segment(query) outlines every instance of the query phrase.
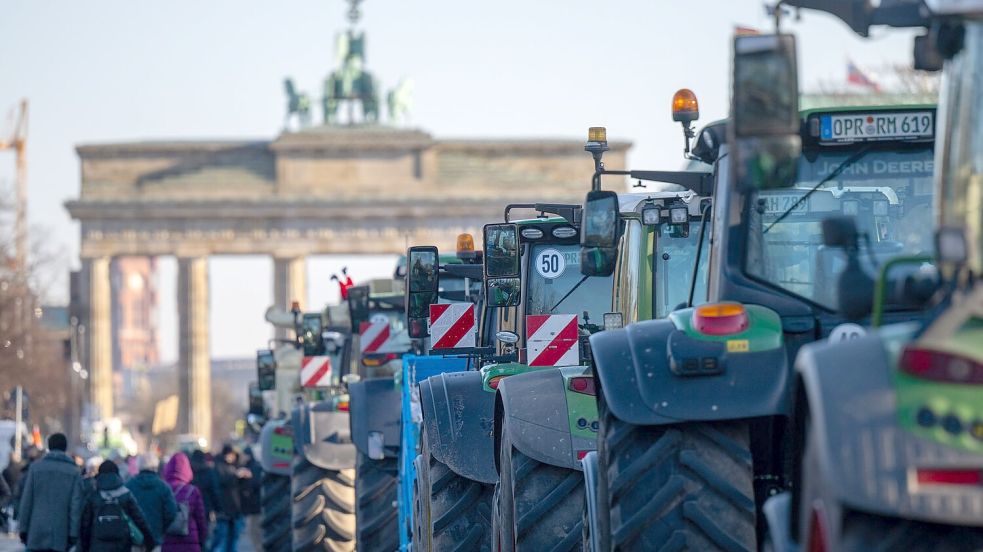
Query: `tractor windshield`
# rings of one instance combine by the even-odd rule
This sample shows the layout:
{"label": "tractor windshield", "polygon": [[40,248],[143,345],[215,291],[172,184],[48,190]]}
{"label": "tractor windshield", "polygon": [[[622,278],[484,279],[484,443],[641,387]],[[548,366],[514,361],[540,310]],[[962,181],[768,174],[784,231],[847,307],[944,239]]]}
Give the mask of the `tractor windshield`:
{"label": "tractor windshield", "polygon": [[798,183],[790,189],[760,191],[749,195],[747,273],[757,279],[832,310],[836,309],[837,281],[846,264],[842,249],[823,246],[821,221],[831,216],[850,215],[855,218],[861,237],[861,261],[870,274],[876,273],[875,265],[898,255],[929,254],[933,253],[932,212],[933,153],[931,144],[908,145],[886,148],[882,143],[844,147],[826,147],[804,153],[799,165]]}
{"label": "tractor windshield", "polygon": [[[665,224],[661,225],[657,242],[658,246],[653,259],[656,317],[663,318],[673,311],[683,307],[688,301],[697,254],[700,228],[700,220],[695,218],[691,221],[689,231],[685,236],[681,236],[673,225]],[[709,236],[705,236],[693,299],[695,305],[706,302],[707,284],[707,270],[709,254]],[[705,231],[709,233],[710,225],[708,224]]]}
{"label": "tractor windshield", "polygon": [[966,22],[965,46],[946,68],[944,100],[946,106],[943,137],[945,141],[940,170],[942,187],[940,201],[941,223],[947,226],[963,228],[969,241],[970,265],[975,271],[983,270],[983,166],[983,96],[980,92],[983,88],[983,21],[975,20]]}
{"label": "tractor windshield", "polygon": [[578,325],[585,329],[585,323],[596,327],[602,324],[603,314],[609,310],[611,301],[612,277],[584,277],[580,271],[580,246],[576,244],[555,245],[551,244],[535,244],[530,249],[530,264],[528,268],[528,281],[526,297],[526,315],[547,314],[578,314]]}

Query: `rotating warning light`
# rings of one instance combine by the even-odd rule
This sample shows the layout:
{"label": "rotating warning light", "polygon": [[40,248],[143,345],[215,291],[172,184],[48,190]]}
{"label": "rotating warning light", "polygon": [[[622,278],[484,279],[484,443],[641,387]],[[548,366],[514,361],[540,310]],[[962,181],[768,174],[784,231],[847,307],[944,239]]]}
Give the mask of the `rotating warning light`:
{"label": "rotating warning light", "polygon": [[749,326],[749,320],[746,309],[740,303],[716,303],[696,307],[693,312],[692,321],[694,328],[702,334],[718,336],[735,334],[745,331]]}
{"label": "rotating warning light", "polygon": [[689,123],[699,118],[699,109],[697,97],[693,91],[685,88],[679,90],[673,95],[672,102],[672,117],[675,122]]}
{"label": "rotating warning light", "polygon": [[609,150],[605,127],[590,127],[588,133],[588,139],[584,149],[599,159],[604,152]]}
{"label": "rotating warning light", "polygon": [[456,244],[456,250],[458,254],[465,252],[473,252],[475,249],[474,244],[474,240],[473,236],[469,233],[463,233],[458,235]]}

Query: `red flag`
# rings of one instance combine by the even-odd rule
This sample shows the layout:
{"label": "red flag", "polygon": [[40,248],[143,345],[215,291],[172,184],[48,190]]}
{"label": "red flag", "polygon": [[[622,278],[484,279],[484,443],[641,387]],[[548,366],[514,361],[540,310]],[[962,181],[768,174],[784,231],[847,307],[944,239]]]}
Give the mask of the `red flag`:
{"label": "red flag", "polygon": [[851,61],[847,64],[847,82],[853,84],[870,88],[875,91],[879,91],[880,89],[878,84],[872,80],[865,74]]}

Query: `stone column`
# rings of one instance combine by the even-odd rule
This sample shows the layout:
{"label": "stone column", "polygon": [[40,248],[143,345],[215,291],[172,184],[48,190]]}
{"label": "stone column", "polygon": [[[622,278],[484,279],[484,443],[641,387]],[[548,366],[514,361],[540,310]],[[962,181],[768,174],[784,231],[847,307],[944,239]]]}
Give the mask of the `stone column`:
{"label": "stone column", "polygon": [[82,260],[82,290],[85,295],[83,308],[87,313],[85,324],[85,334],[88,338],[86,349],[86,367],[90,378],[89,389],[90,412],[98,419],[108,419],[114,415],[114,389],[112,355],[112,324],[111,309],[112,303],[110,273],[111,257],[86,258]]}
{"label": "stone column", "polygon": [[178,279],[179,361],[178,369],[180,410],[178,423],[181,431],[211,440],[211,398],[209,332],[209,285],[207,256],[178,259]]}
{"label": "stone column", "polygon": [[[293,257],[274,257],[274,275],[273,279],[274,297],[274,304],[278,309],[289,310],[294,301],[299,301],[301,310],[305,309],[307,290],[306,257],[301,256]],[[288,338],[293,334],[284,328],[276,328],[276,338]]]}

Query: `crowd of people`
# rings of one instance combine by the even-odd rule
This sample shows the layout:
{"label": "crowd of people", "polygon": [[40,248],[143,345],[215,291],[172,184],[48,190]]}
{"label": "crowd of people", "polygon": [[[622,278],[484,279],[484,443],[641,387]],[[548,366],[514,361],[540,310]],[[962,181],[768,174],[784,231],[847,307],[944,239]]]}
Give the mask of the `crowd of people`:
{"label": "crowd of people", "polygon": [[163,464],[158,454],[150,452],[136,456],[105,459],[95,456],[85,460],[67,453],[67,438],[62,434],[52,434],[47,441],[47,452],[30,448],[23,457],[14,452],[0,479],[0,521],[7,532],[15,529],[28,551],[128,552],[134,548],[180,552],[236,552],[240,537],[245,530],[255,550],[262,550],[259,515],[262,468],[249,447],[241,451],[227,444],[216,457],[201,450],[173,453]]}

